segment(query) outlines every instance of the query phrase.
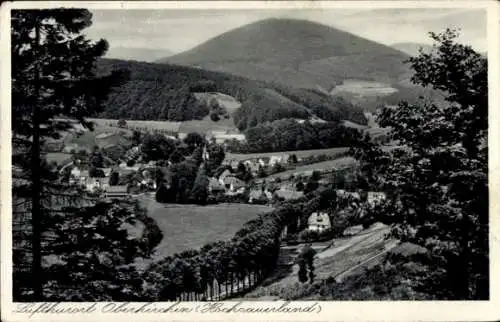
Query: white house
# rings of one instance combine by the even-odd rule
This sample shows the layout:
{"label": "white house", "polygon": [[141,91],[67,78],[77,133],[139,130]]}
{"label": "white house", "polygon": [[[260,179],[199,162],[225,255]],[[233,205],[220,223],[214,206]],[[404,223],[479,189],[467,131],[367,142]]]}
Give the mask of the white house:
{"label": "white house", "polygon": [[109,185],[104,178],[88,178],[85,183],[85,186],[87,190],[91,192],[95,192],[98,189],[106,190],[109,186]]}
{"label": "white house", "polygon": [[272,166],[278,163],[281,163],[282,161],[282,157],[280,156],[273,156],[275,155],[271,156],[269,161],[269,165]]}
{"label": "white house", "polygon": [[308,230],[321,232],[327,229],[331,228],[331,224],[330,219],[328,213],[324,212],[315,212],[311,214],[311,215],[308,219]]}

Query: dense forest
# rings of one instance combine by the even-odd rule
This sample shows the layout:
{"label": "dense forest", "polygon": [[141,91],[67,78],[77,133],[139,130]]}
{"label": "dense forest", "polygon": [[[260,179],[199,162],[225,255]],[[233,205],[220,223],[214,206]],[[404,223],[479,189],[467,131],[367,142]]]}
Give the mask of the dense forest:
{"label": "dense forest", "polygon": [[336,122],[320,123],[314,123],[308,122],[300,123],[292,119],[284,119],[276,121],[264,123],[251,128],[246,131],[247,144],[246,149],[246,153],[304,150],[312,149],[331,148],[351,145],[361,138],[361,133],[357,130],[353,128],[347,128]]}
{"label": "dense forest", "polygon": [[209,108],[204,104],[199,103],[194,96],[194,92],[219,92],[232,96],[242,103],[242,109],[235,114],[235,121],[241,130],[268,121],[273,121],[285,118],[306,118],[315,115],[328,121],[346,119],[359,123],[366,123],[362,110],[341,99],[332,97],[306,89],[293,88],[278,84],[261,82],[227,74],[188,67],[160,64],[155,64],[132,61],[101,59],[98,63],[97,70],[99,74],[105,74],[116,69],[130,69],[130,79],[124,84],[115,88],[109,95],[103,112],[98,116],[108,118],[120,118],[144,120],[158,120],[181,121],[201,119],[209,114]]}

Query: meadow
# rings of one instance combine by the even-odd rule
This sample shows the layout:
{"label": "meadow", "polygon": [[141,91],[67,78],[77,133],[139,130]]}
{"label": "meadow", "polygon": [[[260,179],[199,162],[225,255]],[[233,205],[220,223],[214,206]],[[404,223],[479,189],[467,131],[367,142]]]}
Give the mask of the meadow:
{"label": "meadow", "polygon": [[226,153],[226,160],[231,160],[240,161],[258,158],[263,158],[267,157],[276,156],[290,155],[295,154],[299,158],[322,155],[331,156],[335,156],[340,155],[345,153],[350,149],[347,147],[341,147],[339,148],[320,149],[310,150],[289,151],[281,152],[258,153],[248,154]]}
{"label": "meadow", "polygon": [[162,258],[180,252],[191,249],[198,249],[208,243],[220,240],[227,240],[233,237],[236,232],[249,220],[255,218],[259,214],[270,211],[274,208],[260,205],[236,204],[222,204],[202,206],[194,205],[164,204],[158,203],[150,196],[145,196],[140,199],[142,205],[147,208],[149,216],[156,220],[164,235],[163,239],[157,248],[157,252],[154,256],[153,260]]}
{"label": "meadow", "polygon": [[362,80],[354,79],[345,79],[342,85],[337,85],[331,92],[332,96],[341,92],[346,92],[351,93],[355,95],[366,96],[381,96],[390,95],[397,92],[398,90],[390,85],[379,82]]}
{"label": "meadow", "polygon": [[321,171],[330,170],[333,168],[341,168],[350,166],[355,164],[356,160],[351,157],[343,157],[332,160],[325,161],[296,167],[297,168],[289,170],[282,172],[276,173],[268,176],[268,178],[275,178],[279,177],[281,178],[285,178],[293,174],[294,175],[300,174],[303,175],[311,175],[313,171]]}

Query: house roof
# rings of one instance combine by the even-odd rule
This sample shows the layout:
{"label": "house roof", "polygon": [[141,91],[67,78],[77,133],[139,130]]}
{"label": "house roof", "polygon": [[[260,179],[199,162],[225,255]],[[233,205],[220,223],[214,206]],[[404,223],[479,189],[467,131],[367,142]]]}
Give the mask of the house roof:
{"label": "house roof", "polygon": [[328,217],[328,213],[322,212],[315,212],[311,214],[311,215],[308,219],[308,225],[324,225],[329,226],[331,225],[329,215]]}
{"label": "house roof", "polygon": [[119,185],[117,186],[109,186],[106,190],[107,193],[127,193],[127,186],[125,185]]}
{"label": "house roof", "polygon": [[350,192],[340,189],[336,191],[337,196],[350,196],[356,199],[360,199],[360,194],[357,192]]}
{"label": "house roof", "polygon": [[231,171],[230,171],[227,169],[223,171],[222,174],[220,174],[219,178],[221,179],[225,179],[226,177],[231,175],[232,174]]}
{"label": "house roof", "polygon": [[383,192],[377,192],[369,191],[367,194],[368,197],[378,198],[382,198],[386,196],[387,195]]}
{"label": "house roof", "polygon": [[209,179],[209,188],[214,189],[224,189],[224,188],[221,184],[216,178],[212,177],[210,178]]}
{"label": "house roof", "polygon": [[223,180],[225,185],[226,184],[237,186],[243,186],[246,184],[243,181],[235,177],[231,176],[226,176]]}
{"label": "house roof", "polygon": [[260,189],[252,189],[249,193],[249,198],[257,199],[261,197],[263,193],[264,192]]}

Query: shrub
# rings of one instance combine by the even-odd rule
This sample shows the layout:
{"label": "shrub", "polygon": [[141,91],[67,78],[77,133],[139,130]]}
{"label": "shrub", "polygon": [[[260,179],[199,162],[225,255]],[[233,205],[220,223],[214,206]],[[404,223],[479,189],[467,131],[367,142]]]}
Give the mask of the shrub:
{"label": "shrub", "polygon": [[117,124],[119,126],[117,127],[124,128],[127,126],[127,122],[123,119],[120,119]]}
{"label": "shrub", "polygon": [[220,119],[220,117],[218,113],[213,112],[213,113],[210,114],[210,119],[215,122],[218,122]]}

